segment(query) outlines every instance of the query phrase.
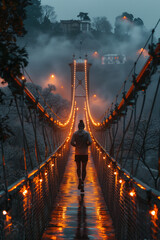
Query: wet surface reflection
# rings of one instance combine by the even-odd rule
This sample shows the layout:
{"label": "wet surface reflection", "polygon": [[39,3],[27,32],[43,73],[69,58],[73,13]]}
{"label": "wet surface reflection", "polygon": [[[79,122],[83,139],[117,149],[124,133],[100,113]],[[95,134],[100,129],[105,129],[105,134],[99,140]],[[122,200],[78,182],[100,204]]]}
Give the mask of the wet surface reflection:
{"label": "wet surface reflection", "polygon": [[58,197],[57,197],[53,212],[51,214],[50,221],[48,226],[44,234],[42,239],[45,240],[54,239],[58,240],[63,239],[82,239],[111,240],[115,240],[114,232],[111,220],[106,207],[101,191],[100,187],[99,187],[95,170],[91,157],[89,155],[89,161],[87,167],[87,174],[85,184],[85,194],[81,195],[79,190],[77,189],[78,181],[76,174],[76,164],[74,161],[74,153],[72,149],[70,156],[69,161],[67,165],[66,170],[60,190]]}

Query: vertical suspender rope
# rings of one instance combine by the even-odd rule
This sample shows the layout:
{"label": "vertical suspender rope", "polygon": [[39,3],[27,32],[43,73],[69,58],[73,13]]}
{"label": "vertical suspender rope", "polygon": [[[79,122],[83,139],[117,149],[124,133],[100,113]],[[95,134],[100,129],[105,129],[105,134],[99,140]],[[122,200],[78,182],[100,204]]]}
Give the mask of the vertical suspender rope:
{"label": "vertical suspender rope", "polygon": [[[30,153],[29,148],[27,141],[27,139],[25,135],[25,132],[24,134],[24,138],[26,143],[27,151],[29,156],[31,168],[33,169],[33,165]],[[16,96],[14,96],[14,98],[16,106],[17,111],[21,125],[22,127],[22,118],[21,118],[18,106]]]}
{"label": "vertical suspender rope", "polygon": [[[32,115],[30,108],[29,111],[31,120],[34,133],[35,137],[35,154],[38,166],[39,167],[40,167],[40,163],[38,153],[37,139],[36,132],[36,125],[34,125]],[[36,119],[35,120],[36,122]]]}
{"label": "vertical suspender rope", "polygon": [[4,181],[5,185],[6,199],[6,206],[7,204],[6,208],[8,208],[8,201],[9,197],[8,190],[8,184],[6,170],[5,159],[4,154],[3,139],[1,141],[1,149],[2,155],[3,169]]}
{"label": "vertical suspender rope", "polygon": [[[119,160],[117,159],[121,148],[123,143],[124,143],[125,134],[126,134],[128,130],[131,123],[131,122],[133,115],[133,108],[132,110],[128,124],[124,131],[122,139],[120,145],[119,143],[119,147],[116,155],[116,160]],[[122,161],[122,157],[121,155],[120,162],[121,164]]]}
{"label": "vertical suspender rope", "polygon": [[[24,160],[25,174],[26,180],[28,177],[28,173],[27,166],[26,157],[25,144],[25,140],[24,125],[24,92],[22,88],[21,103],[21,110],[22,122],[21,126],[22,125],[23,142],[23,152]],[[23,83],[23,89],[24,87],[24,81]]]}
{"label": "vertical suspender rope", "polygon": [[44,132],[46,135],[49,146],[50,154],[51,152],[51,146],[50,142],[46,128],[44,126]]}
{"label": "vertical suspender rope", "polygon": [[125,165],[129,156],[131,150],[134,143],[135,138],[139,125],[141,119],[145,104],[146,96],[146,90],[144,93],[142,105],[140,114],[138,120],[136,124],[136,126],[134,130],[134,134],[132,140],[129,150],[124,163],[123,167],[125,167]]}
{"label": "vertical suspender rope", "polygon": [[[147,134],[150,122],[152,116],[153,110],[157,96],[159,88],[160,82],[160,76],[159,78],[156,89],[154,97],[151,108],[149,116],[147,123],[146,129],[145,130],[145,134],[144,136],[142,145],[140,151],[138,158],[138,160],[134,174],[136,175],[139,164],[140,159],[142,154],[143,148],[145,144]],[[150,169],[149,170],[151,174],[152,175],[153,175]]]}
{"label": "vertical suspender rope", "polygon": [[47,158],[48,154],[48,148],[45,134],[44,129],[44,118],[42,121],[42,130],[43,136],[45,147],[45,160]]}

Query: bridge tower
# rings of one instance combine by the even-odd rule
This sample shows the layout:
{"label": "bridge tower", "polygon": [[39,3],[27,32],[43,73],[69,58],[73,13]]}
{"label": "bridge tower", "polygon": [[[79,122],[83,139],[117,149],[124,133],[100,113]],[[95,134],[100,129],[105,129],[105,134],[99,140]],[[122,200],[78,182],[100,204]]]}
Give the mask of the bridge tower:
{"label": "bridge tower", "polygon": [[[75,56],[73,56],[73,62],[69,64],[69,65],[71,69],[71,101],[72,99],[73,95],[73,91],[74,73],[74,60],[76,60],[76,72],[75,89],[75,98],[77,101],[77,98],[84,98],[86,97],[85,82],[85,60],[87,60],[87,56],[86,54],[85,59],[82,59],[80,56],[79,59],[75,59]],[[91,64],[87,62],[87,80],[88,87],[87,85],[88,91],[88,97],[89,95],[89,74],[90,68],[92,64]]]}

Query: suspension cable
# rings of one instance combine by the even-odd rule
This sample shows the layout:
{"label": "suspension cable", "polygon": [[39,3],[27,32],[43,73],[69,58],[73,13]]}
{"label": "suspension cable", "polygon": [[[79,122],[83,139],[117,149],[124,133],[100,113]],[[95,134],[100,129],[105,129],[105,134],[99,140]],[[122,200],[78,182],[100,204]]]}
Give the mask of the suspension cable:
{"label": "suspension cable", "polygon": [[141,111],[139,116],[138,121],[136,125],[136,127],[134,131],[134,133],[130,147],[128,153],[124,162],[123,168],[124,166],[125,168],[125,165],[129,156],[131,150],[134,142],[137,131],[139,127],[139,124],[141,119],[145,104],[146,96],[146,91],[145,91],[143,96],[143,100],[141,108]]}
{"label": "suspension cable", "polygon": [[136,175],[139,164],[139,163],[142,153],[145,143],[148,130],[149,126],[153,111],[154,107],[158,92],[160,83],[160,76],[159,78],[156,89],[154,97],[151,108],[149,116],[147,123],[146,130],[145,128],[145,133],[143,139],[143,141],[140,151],[138,158],[138,161],[136,167],[135,172],[134,174]]}
{"label": "suspension cable", "polygon": [[24,68],[24,71],[28,77],[29,79],[32,83],[34,88],[38,94],[39,96],[40,94],[40,96],[43,100],[46,105],[51,111],[58,119],[61,119],[53,110],[50,106],[46,101],[42,94],[41,94],[39,90],[38,92],[37,86],[36,88],[35,84],[26,70]]}
{"label": "suspension cable", "polygon": [[[32,159],[30,153],[30,152],[27,140],[25,133],[24,131],[24,137],[27,149],[27,150],[29,157],[31,167],[33,170],[33,166]],[[16,106],[17,111],[21,125],[22,127],[22,121],[19,110],[17,100],[15,95],[14,98]]]}
{"label": "suspension cable", "polygon": [[[133,110],[132,108],[130,119],[126,128],[124,131],[122,139],[117,152],[116,157],[116,161],[118,158],[118,156],[122,145],[124,141],[125,136],[130,126],[132,120],[133,114]],[[122,162],[122,157],[121,160]]]}

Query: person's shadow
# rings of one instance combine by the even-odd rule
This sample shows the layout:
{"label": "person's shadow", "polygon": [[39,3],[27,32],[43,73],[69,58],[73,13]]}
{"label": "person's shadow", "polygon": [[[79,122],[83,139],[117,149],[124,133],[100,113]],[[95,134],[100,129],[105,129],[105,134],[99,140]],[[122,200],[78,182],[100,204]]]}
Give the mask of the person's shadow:
{"label": "person's shadow", "polygon": [[80,239],[87,240],[89,239],[88,235],[88,231],[86,219],[87,215],[86,214],[86,209],[84,199],[84,195],[81,194],[81,196],[78,196],[79,206],[78,205],[77,220],[77,225],[76,234],[74,238],[74,240],[78,240]]}

